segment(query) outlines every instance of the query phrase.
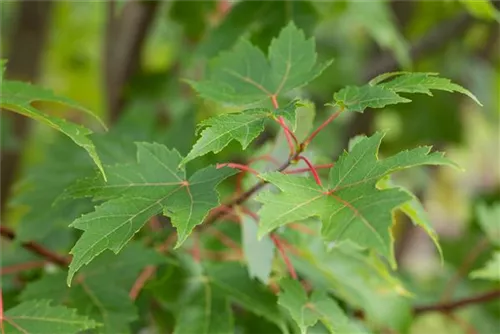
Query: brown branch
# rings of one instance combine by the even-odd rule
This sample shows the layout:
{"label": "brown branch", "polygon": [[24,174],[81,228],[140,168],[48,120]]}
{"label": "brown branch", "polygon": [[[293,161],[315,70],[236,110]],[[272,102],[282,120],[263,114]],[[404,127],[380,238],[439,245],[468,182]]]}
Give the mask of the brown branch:
{"label": "brown branch", "polygon": [[[226,214],[228,210],[234,209],[232,208],[243,203],[247,200],[254,194],[265,186],[269,181],[262,180],[257,183],[251,188],[246,191],[223,205],[226,210],[213,210],[214,213],[208,216],[205,220],[202,225],[199,226],[199,229],[202,230]],[[299,151],[292,156],[275,171],[282,172],[292,164],[299,156],[303,152]]]}
{"label": "brown branch", "polygon": [[40,261],[34,261],[16,264],[12,265],[4,266],[0,268],[0,275],[4,275],[13,274],[22,271],[44,267],[46,263],[46,261],[42,260]]}
{"label": "brown branch", "polygon": [[[44,258],[48,261],[61,267],[65,268],[69,267],[70,259],[62,256],[43,246],[37,243],[33,242],[22,242],[22,247]],[[11,240],[15,240],[15,233],[10,229],[4,226],[0,226],[0,232],[1,236],[7,239]]]}
{"label": "brown branch", "polygon": [[105,72],[105,81],[107,92],[107,102],[110,120],[112,122],[116,121],[119,117],[125,102],[125,90],[127,84],[139,67],[141,51],[146,39],[147,34],[154,20],[154,15],[160,3],[159,1],[143,1],[131,0],[126,3],[119,14],[116,13],[116,8],[115,1],[112,0],[108,2],[108,14],[106,31],[104,64]]}
{"label": "brown branch", "polygon": [[[6,71],[5,76],[9,79],[33,82],[37,80],[40,71],[42,56],[50,25],[50,18],[53,5],[53,1],[20,1],[18,5],[19,12],[17,22],[9,41],[9,51],[7,55],[8,62],[6,66]],[[2,149],[0,158],[1,170],[0,205],[0,210],[2,219],[6,212],[6,205],[11,189],[19,170],[20,160],[25,140],[29,133],[29,128],[30,122],[26,117],[18,114],[10,112],[2,115],[2,117],[8,117],[12,121],[13,129],[13,135],[18,145],[14,148],[6,148]]]}
{"label": "brown branch", "polygon": [[495,300],[500,301],[500,289],[496,289],[479,295],[465,298],[450,302],[422,306],[418,306],[414,308],[413,313],[417,315],[428,312],[449,312],[459,308],[487,302]]}
{"label": "brown branch", "polygon": [[477,242],[468,253],[455,274],[453,276],[448,282],[442,295],[441,300],[442,302],[446,302],[452,297],[453,293],[456,288],[458,284],[467,273],[478,257],[482,253],[486,250],[489,245],[488,239],[483,235]]}

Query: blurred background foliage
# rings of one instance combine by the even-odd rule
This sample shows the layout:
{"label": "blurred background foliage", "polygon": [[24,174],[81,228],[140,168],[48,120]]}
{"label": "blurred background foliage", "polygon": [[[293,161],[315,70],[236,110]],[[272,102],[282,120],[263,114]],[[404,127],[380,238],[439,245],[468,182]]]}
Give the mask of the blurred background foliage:
{"label": "blurred background foliage", "polygon": [[[1,5],[1,57],[8,59],[6,78],[34,82],[80,102],[105,119],[110,128],[109,132],[96,134],[94,138],[105,164],[135,160],[134,141],[158,141],[185,154],[193,144],[196,123],[213,115],[231,111],[228,107],[201,100],[182,79],[202,79],[209,59],[232,46],[238,37],[245,36],[265,51],[270,41],[290,19],[311,36],[315,36],[320,59],[335,58],[334,65],[298,94],[314,103],[317,125],[327,117],[326,103],[331,101],[333,93],[348,84],[361,84],[378,74],[399,69],[440,73],[472,91],[485,106],[479,107],[460,95],[437,92],[434,97],[414,96],[413,102],[362,114],[345,114],[318,136],[313,146],[314,158],[318,162],[330,160],[346,148],[350,138],[359,134],[370,134],[379,129],[389,129],[382,146],[381,156],[420,145],[431,145],[445,152],[465,170],[430,169],[398,175],[396,181],[417,193],[422,200],[443,246],[445,262],[441,265],[437,252],[428,236],[399,215],[395,229],[399,274],[408,290],[415,293],[420,303],[466,296],[499,284],[493,281],[467,279],[468,273],[485,265],[496,246],[485,240],[477,210],[482,205],[493,208],[500,206],[500,100],[499,13],[497,4],[484,1],[158,1],[141,2],[128,0],[109,2],[48,1],[35,2],[3,1]],[[67,229],[68,222],[90,208],[87,202],[68,202],[53,208],[52,203],[74,180],[93,169],[85,154],[52,130],[2,112],[2,223],[19,226],[20,238],[50,243],[55,250],[67,251],[74,241],[74,231]],[[499,333],[500,308],[498,303],[461,309],[451,317],[440,313],[427,313],[415,319],[407,329],[407,333]],[[195,169],[208,163],[247,160],[276,136],[277,128],[270,128],[248,151],[242,152],[238,145],[231,145],[217,156],[210,154],[193,162],[189,167]],[[90,121],[64,108],[44,105],[45,110],[88,125]],[[20,252],[4,252],[2,265],[27,261],[28,254]],[[13,277],[11,282],[13,299],[20,281],[31,277]],[[488,218],[498,227],[499,215]],[[242,317],[239,322],[253,322]]]}

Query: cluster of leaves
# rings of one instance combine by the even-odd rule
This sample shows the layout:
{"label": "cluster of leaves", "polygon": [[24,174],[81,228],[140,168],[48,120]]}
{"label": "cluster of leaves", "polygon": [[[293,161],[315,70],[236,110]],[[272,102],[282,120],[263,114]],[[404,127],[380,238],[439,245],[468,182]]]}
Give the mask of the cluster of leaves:
{"label": "cluster of leaves", "polygon": [[[1,316],[6,333],[73,333],[90,329],[105,333],[127,333],[131,323],[138,327],[139,313],[131,297],[137,298],[137,283],[146,272],[151,280],[144,293],[153,294],[157,309],[172,315],[173,319],[164,319],[160,312],[152,312],[162,328],[173,328],[174,333],[231,333],[244,322],[256,327],[255,316],[267,319],[263,328],[252,328],[257,332],[277,328],[283,332],[365,333],[381,325],[397,328],[404,326],[377,305],[396,305],[402,320],[410,316],[409,293],[390,271],[386,263],[396,268],[392,231],[394,212],[401,210],[426,231],[439,247],[436,235],[415,195],[389,180],[394,172],[418,166],[433,165],[456,166],[440,152],[431,152],[431,147],[419,147],[381,158],[378,151],[385,133],[357,137],[333,164],[325,178],[308,159],[308,145],[319,131],[340,114],[410,102],[406,95],[417,93],[431,95],[433,90],[462,93],[479,102],[468,90],[434,73],[395,72],[381,75],[362,86],[348,86],[335,93],[331,102],[332,116],[317,130],[298,136],[302,126],[298,120],[301,110],[311,107],[294,92],[320,75],[333,61],[318,62],[314,39],[308,39],[294,23],[289,23],[270,44],[267,54],[246,39],[241,39],[231,50],[223,52],[213,60],[206,80],[188,82],[200,96],[220,104],[235,106],[239,111],[210,118],[199,123],[199,138],[186,156],[160,143],[139,141],[135,143],[135,158],[128,155],[126,161],[110,157],[98,157],[97,140],[89,138],[91,131],[79,125],[49,115],[31,105],[36,101],[56,102],[87,111],[74,102],[29,84],[3,80],[0,106],[43,122],[62,132],[88,152],[100,171],[96,176],[88,168],[58,184],[57,193],[46,198],[56,206],[83,203],[74,215],[84,213],[68,225],[82,232],[72,249],[68,272],[58,269],[28,284],[20,296],[21,303]],[[234,140],[245,150],[269,125],[283,128],[283,135],[276,140],[290,143],[288,155],[274,170],[265,165],[264,172],[236,164],[208,166],[187,174],[186,164],[209,153],[219,153]],[[200,233],[188,238],[196,230],[233,233],[234,224],[221,224],[233,217],[242,224],[241,230],[236,226],[236,239],[241,234],[244,256],[243,264],[232,262],[198,261],[199,242],[216,243],[216,239]],[[237,173],[237,168],[254,173],[245,180],[249,186],[227,202],[219,200],[218,185]],[[161,254],[170,246],[161,245],[168,229],[154,225],[159,216],[166,217],[175,230],[176,243],[171,256]],[[476,278],[494,278],[500,257],[497,252],[487,266],[470,274]],[[371,325],[355,319],[347,313],[361,308]],[[235,318],[233,304],[250,312],[247,318]],[[277,250],[283,257],[288,273],[275,261]],[[498,243],[498,231],[485,223],[484,228],[497,237],[492,242]],[[151,223],[153,233],[142,233],[147,222]],[[38,238],[26,232],[20,242]],[[478,207],[481,216],[492,214],[487,208]],[[98,203],[93,209],[83,197]],[[293,166],[305,166],[302,171],[292,170]],[[298,280],[296,271],[310,286]],[[493,222],[496,218],[485,218],[481,221]],[[244,6],[258,6],[250,1]],[[280,290],[277,296],[270,287]],[[284,255],[287,248],[293,255]],[[309,233],[299,233],[304,227]]]}

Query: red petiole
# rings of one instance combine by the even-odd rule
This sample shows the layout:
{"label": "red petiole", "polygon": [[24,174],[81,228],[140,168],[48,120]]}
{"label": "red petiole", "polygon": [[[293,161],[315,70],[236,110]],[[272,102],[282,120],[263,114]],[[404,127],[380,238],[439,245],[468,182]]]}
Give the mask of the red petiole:
{"label": "red petiole", "polygon": [[320,186],[322,186],[322,184],[318,174],[315,168],[312,164],[307,158],[303,156],[299,156],[298,159],[304,161],[308,166],[308,167],[312,174],[314,178],[316,183]]}

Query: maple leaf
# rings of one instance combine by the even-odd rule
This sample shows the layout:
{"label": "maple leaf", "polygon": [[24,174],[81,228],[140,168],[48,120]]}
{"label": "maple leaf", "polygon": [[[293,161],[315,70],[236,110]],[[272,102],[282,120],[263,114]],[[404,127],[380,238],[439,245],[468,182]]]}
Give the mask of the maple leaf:
{"label": "maple leaf", "polygon": [[63,334],[78,333],[84,330],[95,328],[98,324],[94,321],[84,316],[78,315],[75,311],[64,306],[51,306],[49,300],[33,300],[24,302],[5,312],[2,324],[2,333],[8,334],[13,333],[25,334],[36,333],[44,333]]}
{"label": "maple leaf", "polygon": [[41,110],[33,106],[33,102],[49,102],[63,104],[82,111],[90,115],[95,118],[105,127],[98,117],[89,110],[69,98],[58,96],[49,90],[22,82],[15,81],[1,80],[0,99],[0,107],[20,114],[41,122],[61,132],[70,138],[78,145],[85,149],[101,172],[104,178],[106,178],[102,164],[93,143],[88,137],[93,132],[85,127],[45,113]]}
{"label": "maple leaf", "polygon": [[374,249],[389,259],[395,267],[395,262],[392,252],[392,240],[389,230],[392,224],[392,211],[414,198],[406,191],[396,188],[379,190],[376,186],[378,181],[387,175],[396,171],[420,165],[455,165],[439,152],[430,153],[430,147],[422,147],[402,152],[382,160],[377,159],[379,145],[384,134],[379,132],[374,135],[359,140],[349,153],[345,152],[330,171],[328,186],[319,186],[313,179],[274,172],[261,175],[263,179],[278,187],[279,193],[267,191],[258,195],[257,200],[263,203],[260,213],[259,235],[261,236],[284,224],[305,219],[312,216],[319,216],[322,221],[322,234],[325,239],[331,241],[351,240],[364,247]]}
{"label": "maple leaf", "polygon": [[326,291],[313,291],[310,297],[308,297],[303,287],[298,281],[287,278],[280,280],[280,285],[282,289],[277,302],[288,310],[303,334],[307,333],[307,328],[316,324],[319,319],[328,329],[330,333],[360,333],[365,332],[351,324],[348,318],[339,306],[336,301],[327,295]]}
{"label": "maple leaf", "polygon": [[211,64],[209,78],[200,82],[188,81],[191,85],[202,97],[223,103],[248,104],[279,96],[295,88],[301,87],[320,75],[325,68],[330,65],[331,61],[321,64],[317,64],[317,55],[315,51],[315,39],[306,39],[304,33],[291,22],[282,30],[277,38],[273,39],[269,47],[268,60],[260,49],[254,46],[248,40],[240,40],[232,50],[221,53]]}
{"label": "maple leaf", "polygon": [[58,303],[63,303],[69,307],[77,309],[79,314],[87,316],[103,324],[95,332],[100,333],[107,333],[111,334],[127,332],[129,323],[138,319],[137,310],[129,296],[129,292],[141,271],[147,266],[167,263],[169,259],[150,248],[146,248],[141,242],[130,242],[117,256],[109,251],[105,251],[81,271],[80,280],[70,288],[65,285],[66,277],[66,272],[48,273],[36,281],[28,283],[26,287],[21,293],[19,297],[21,301],[28,301],[34,299],[45,299],[49,298]]}
{"label": "maple leaf", "polygon": [[[471,92],[457,84],[453,83],[448,79],[440,77],[435,73],[390,72],[382,74],[372,79],[368,84],[361,86],[347,86],[334,94],[334,98],[335,104],[342,106],[349,111],[363,112],[367,108],[382,108],[388,105],[412,102],[407,98],[403,97],[398,93],[422,93],[432,96],[431,90],[439,90],[451,92],[458,92],[468,96],[478,104],[482,105],[478,100]],[[390,81],[384,82],[389,79]]]}
{"label": "maple leaf", "polygon": [[[233,314],[229,301],[224,295],[217,292],[210,279],[206,274],[202,265],[184,257],[181,257],[181,262],[187,272],[189,278],[183,285],[179,300],[179,304],[176,305],[176,320],[174,334],[194,333],[205,334],[218,333],[223,334],[235,333]],[[191,311],[185,312],[186,308]]]}
{"label": "maple leaf", "polygon": [[500,250],[493,253],[491,258],[482,268],[475,270],[470,273],[469,277],[473,279],[483,279],[496,281],[500,281],[500,274],[499,270],[500,264]]}
{"label": "maple leaf", "polygon": [[176,248],[184,242],[195,226],[201,224],[210,210],[219,204],[218,194],[215,188],[223,180],[236,172],[229,168],[217,169],[211,166],[198,171],[187,180],[184,169],[177,168],[182,158],[178,152],[159,144],[137,143],[137,163],[106,167],[109,182],[105,183],[97,179],[92,182],[82,183],[77,192],[81,195],[91,195],[99,199],[108,199],[93,211],[75,220],[70,226],[83,230],[84,232],[71,251],[74,256],[69,267],[68,280],[69,285],[76,271],[106,249],[118,253],[123,247],[144,224],[151,217],[162,212],[172,220],[172,225],[177,228],[178,238]]}
{"label": "maple leaf", "polygon": [[218,153],[233,140],[237,140],[241,145],[243,150],[263,131],[266,120],[274,119],[281,116],[293,123],[295,119],[296,100],[284,108],[273,111],[265,108],[259,108],[251,109],[238,113],[225,114],[205,120],[198,125],[198,130],[205,128],[202,132],[199,140],[195,144],[187,156],[182,160],[181,164],[184,164],[193,159],[211,152]]}

